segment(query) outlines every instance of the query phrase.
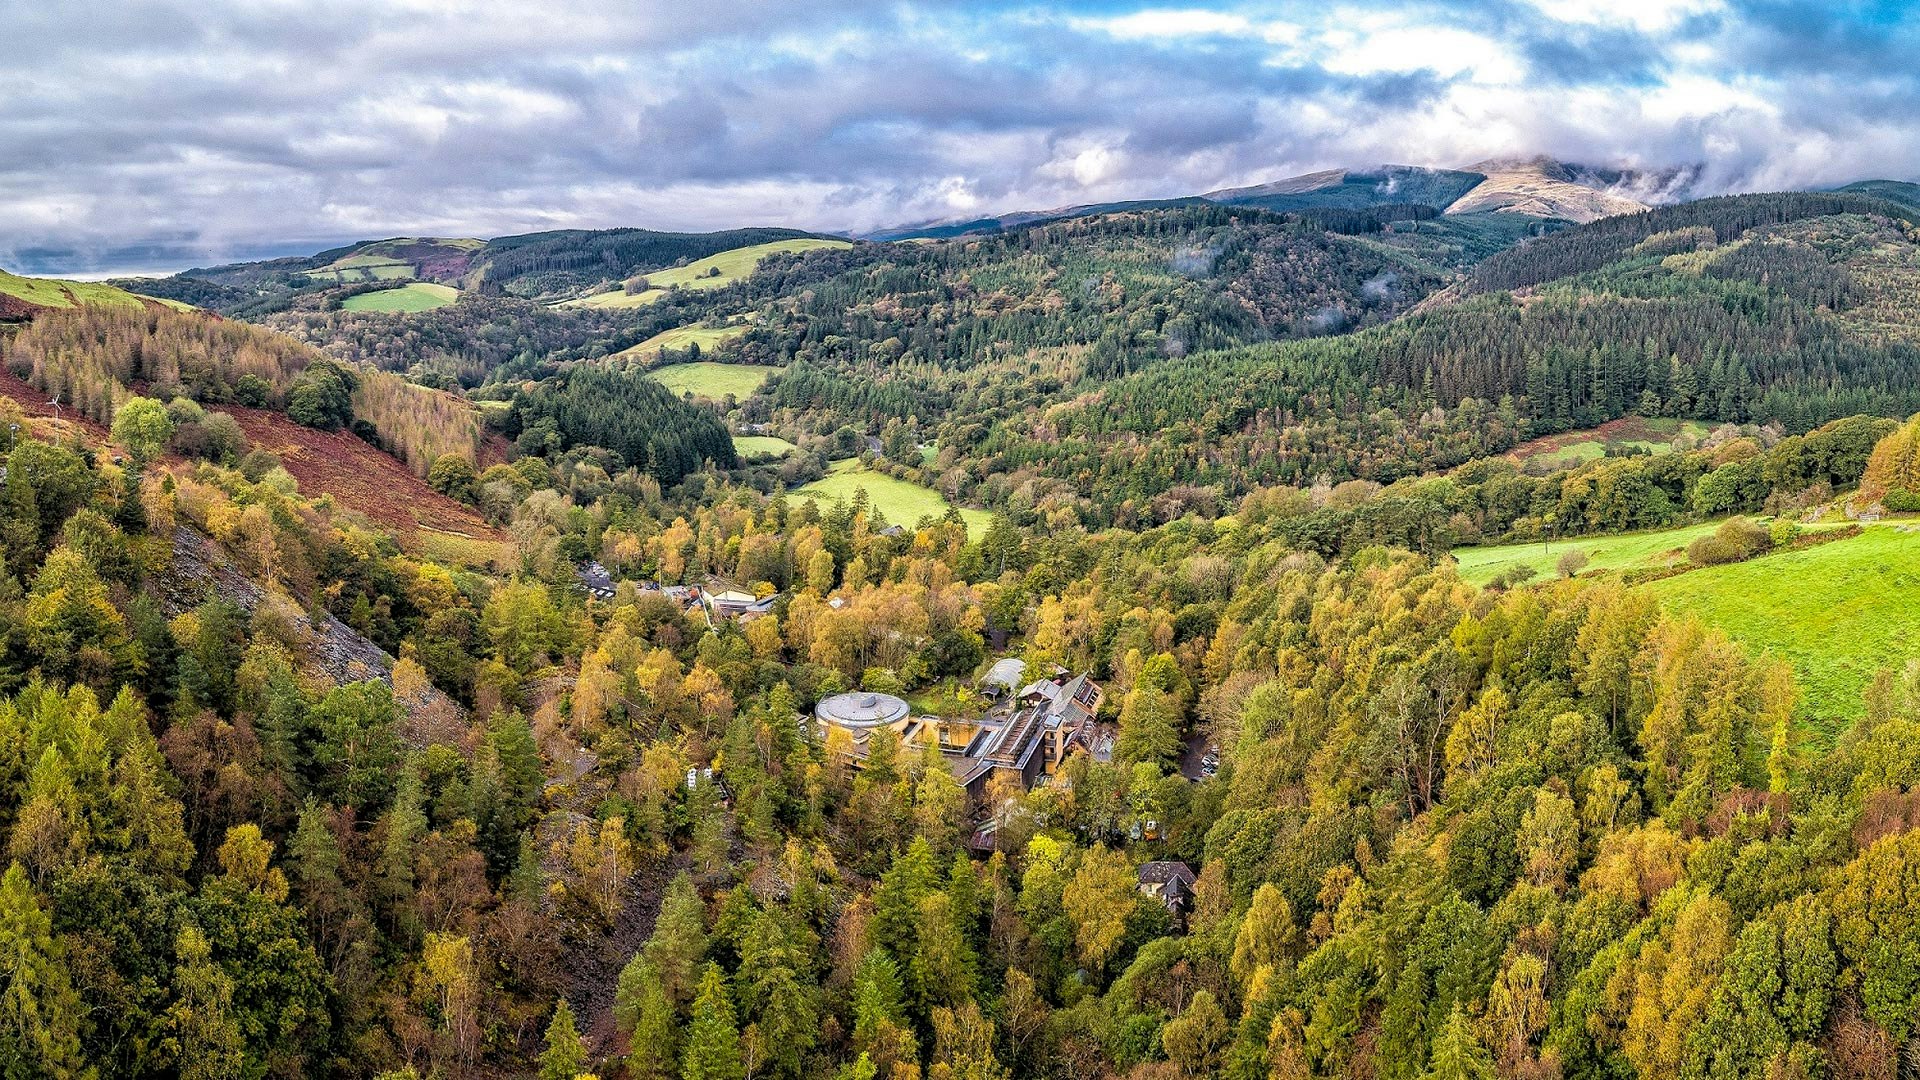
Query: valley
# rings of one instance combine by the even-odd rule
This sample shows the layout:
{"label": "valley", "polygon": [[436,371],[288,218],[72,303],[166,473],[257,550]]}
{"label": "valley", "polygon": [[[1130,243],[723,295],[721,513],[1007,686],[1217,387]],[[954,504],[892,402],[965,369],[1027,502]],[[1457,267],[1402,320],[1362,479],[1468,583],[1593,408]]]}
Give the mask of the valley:
{"label": "valley", "polygon": [[[1900,184],[1693,199],[1694,170],[1603,169],[1521,157],[1455,169],[1341,168],[1198,195],[961,218],[848,238],[788,229],[566,229],[482,239],[401,237],[157,278],[87,283],[0,276],[0,832],[9,842],[0,921],[34,943],[47,1075],[178,1075],[190,1040],[217,1075],[529,1076],[642,1080],[1383,1077],[1890,1076],[1916,997],[1877,942],[1911,935],[1879,879],[1909,872],[1920,699],[1919,213]],[[18,1043],[0,1007],[0,1067]]]}

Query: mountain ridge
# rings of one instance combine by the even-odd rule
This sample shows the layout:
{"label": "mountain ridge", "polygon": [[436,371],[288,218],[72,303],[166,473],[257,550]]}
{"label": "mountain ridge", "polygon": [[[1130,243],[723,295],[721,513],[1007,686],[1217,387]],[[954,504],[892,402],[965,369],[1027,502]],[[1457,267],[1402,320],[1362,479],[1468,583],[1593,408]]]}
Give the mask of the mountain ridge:
{"label": "mountain ridge", "polygon": [[1403,203],[1426,205],[1446,214],[1496,212],[1578,223],[1691,198],[1703,168],[1696,164],[1654,168],[1602,167],[1564,161],[1546,155],[1495,157],[1457,168],[1391,164],[1323,169],[1254,184],[1216,189],[1196,195],[1154,200],[1123,200],[1036,211],[1024,211],[937,220],[868,231],[861,238],[880,240],[939,238],[1013,228],[1041,221],[1115,210],[1206,201],[1223,205],[1248,206],[1283,212],[1322,208],[1358,209]]}

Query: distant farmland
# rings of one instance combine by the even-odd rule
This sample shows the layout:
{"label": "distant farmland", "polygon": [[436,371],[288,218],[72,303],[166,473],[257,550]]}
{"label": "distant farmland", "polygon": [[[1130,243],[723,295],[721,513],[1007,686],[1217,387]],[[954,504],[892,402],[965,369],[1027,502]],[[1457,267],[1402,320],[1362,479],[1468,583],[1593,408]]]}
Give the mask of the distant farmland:
{"label": "distant farmland", "polygon": [[737,399],[750,397],[771,375],[782,369],[755,365],[726,364],[701,361],[691,363],[671,365],[650,371],[651,376],[677,395],[691,395],[720,401],[730,395]]}
{"label": "distant farmland", "polygon": [[849,241],[813,238],[796,238],[737,248],[715,254],[682,266],[652,272],[643,276],[650,288],[637,294],[618,289],[563,302],[567,306],[618,308],[639,306],[653,302],[665,290],[675,287],[700,290],[720,288],[749,276],[761,261],[771,254],[852,247]]}
{"label": "distant farmland", "polygon": [[410,313],[430,310],[452,304],[459,298],[459,291],[451,287],[434,283],[414,282],[399,288],[359,294],[342,301],[342,310],[361,312]]}
{"label": "distant farmland", "polygon": [[749,327],[743,323],[721,327],[713,327],[695,324],[667,330],[615,355],[622,357],[643,357],[656,355],[667,350],[683,350],[697,344],[705,353],[722,343],[744,334]]}

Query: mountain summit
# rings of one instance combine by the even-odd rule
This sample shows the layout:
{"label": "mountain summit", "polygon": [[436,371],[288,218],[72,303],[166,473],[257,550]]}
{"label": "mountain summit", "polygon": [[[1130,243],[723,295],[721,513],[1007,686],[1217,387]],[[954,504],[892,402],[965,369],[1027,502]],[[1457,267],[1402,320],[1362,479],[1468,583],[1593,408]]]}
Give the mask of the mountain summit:
{"label": "mountain summit", "polygon": [[1614,215],[1638,212],[1685,196],[1697,176],[1698,168],[1654,170],[1599,169],[1567,163],[1543,155],[1525,159],[1490,159],[1466,167],[1466,171],[1483,175],[1483,181],[1443,210],[1452,214],[1489,211],[1512,213],[1584,223]]}

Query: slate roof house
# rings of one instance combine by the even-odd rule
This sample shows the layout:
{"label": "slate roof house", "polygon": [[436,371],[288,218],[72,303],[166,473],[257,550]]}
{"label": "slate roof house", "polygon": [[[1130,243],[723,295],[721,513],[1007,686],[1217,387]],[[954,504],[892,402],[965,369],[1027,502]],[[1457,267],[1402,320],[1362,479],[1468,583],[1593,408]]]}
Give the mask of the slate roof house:
{"label": "slate roof house", "polygon": [[1138,874],[1138,887],[1141,894],[1160,902],[1176,920],[1182,920],[1191,903],[1192,887],[1197,879],[1191,868],[1181,860],[1149,861],[1140,867]]}

